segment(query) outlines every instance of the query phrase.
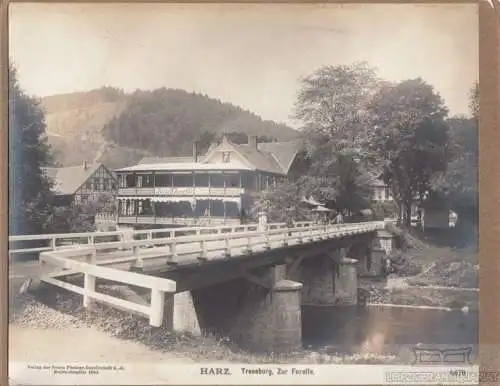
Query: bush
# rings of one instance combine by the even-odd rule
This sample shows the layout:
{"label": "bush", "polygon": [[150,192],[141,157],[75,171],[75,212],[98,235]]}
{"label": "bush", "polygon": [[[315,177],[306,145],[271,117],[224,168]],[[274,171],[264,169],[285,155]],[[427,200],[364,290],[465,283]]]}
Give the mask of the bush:
{"label": "bush", "polygon": [[398,215],[398,209],[396,203],[392,202],[374,202],[371,207],[374,213],[376,221],[377,220],[382,220],[385,218],[394,217]]}

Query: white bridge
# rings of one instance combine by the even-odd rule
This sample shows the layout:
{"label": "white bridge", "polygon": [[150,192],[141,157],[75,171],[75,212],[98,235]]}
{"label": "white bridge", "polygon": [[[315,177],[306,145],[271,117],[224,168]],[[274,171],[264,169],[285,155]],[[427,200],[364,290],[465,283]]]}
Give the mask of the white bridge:
{"label": "white bridge", "polygon": [[[135,270],[175,269],[188,266],[201,267],[207,263],[222,263],[250,257],[264,261],[266,253],[300,246],[305,247],[325,242],[352,238],[359,235],[368,234],[384,229],[386,224],[382,221],[360,223],[319,225],[311,222],[298,222],[289,227],[284,223],[272,223],[265,225],[251,224],[247,225],[145,230],[12,236],[9,237],[9,256],[30,252],[40,252],[39,264],[53,266],[54,270],[38,277],[42,281],[83,295],[83,306],[88,306],[92,300],[101,302],[147,316],[152,326],[161,326],[163,320],[165,296],[176,292],[178,288],[174,280],[133,272]],[[149,307],[100,293],[96,291],[96,278],[151,289],[151,300]],[[84,274],[84,287],[64,281],[66,277]],[[16,247],[16,243],[37,241],[46,244],[27,248]]]}

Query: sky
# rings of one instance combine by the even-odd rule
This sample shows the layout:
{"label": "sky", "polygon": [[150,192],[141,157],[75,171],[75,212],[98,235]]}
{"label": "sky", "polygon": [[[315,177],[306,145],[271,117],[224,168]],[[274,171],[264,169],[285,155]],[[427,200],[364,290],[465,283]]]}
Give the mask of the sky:
{"label": "sky", "polygon": [[129,91],[167,87],[199,92],[254,112],[264,118],[297,127],[299,123],[291,118],[300,80],[322,66],[365,61],[377,68],[380,76],[390,81],[421,77],[439,92],[452,114],[468,114],[468,92],[478,77],[478,25],[477,6],[473,4],[412,5],[408,4],[350,5],[330,4],[275,5],[253,4],[154,4],[112,3],[104,4],[10,3],[10,57],[17,67],[20,84],[28,93],[39,97],[111,86]]}

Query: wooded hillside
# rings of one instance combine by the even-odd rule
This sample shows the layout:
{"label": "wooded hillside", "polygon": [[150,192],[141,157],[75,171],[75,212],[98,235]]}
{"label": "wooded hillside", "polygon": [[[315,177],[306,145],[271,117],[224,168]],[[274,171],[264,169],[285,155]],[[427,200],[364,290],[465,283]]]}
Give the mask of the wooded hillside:
{"label": "wooded hillside", "polygon": [[89,161],[105,162],[109,167],[120,167],[133,164],[145,156],[171,156],[191,154],[193,140],[200,139],[203,147],[211,140],[225,133],[231,133],[232,137],[244,142],[243,133],[269,139],[286,140],[296,138],[299,133],[285,125],[263,120],[259,116],[233,105],[199,94],[173,89],[164,88],[152,91],[138,91],[128,94],[116,89],[107,87],[86,92],[58,95],[42,98],[41,103],[45,111],[48,140],[53,148],[56,162],[62,165],[71,165]]}

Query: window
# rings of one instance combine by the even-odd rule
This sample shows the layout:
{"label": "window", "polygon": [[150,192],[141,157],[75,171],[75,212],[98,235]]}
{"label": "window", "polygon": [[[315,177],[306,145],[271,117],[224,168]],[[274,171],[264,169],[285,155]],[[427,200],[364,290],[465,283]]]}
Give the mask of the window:
{"label": "window", "polygon": [[172,177],[171,175],[161,174],[156,174],[155,179],[156,177],[156,187],[168,187],[172,186]]}
{"label": "window", "polygon": [[126,203],[125,201],[120,201],[118,202],[119,208],[119,213],[122,215],[126,215],[127,211],[126,212],[127,208]]}
{"label": "window", "polygon": [[251,174],[245,174],[243,177],[243,187],[247,189],[256,190],[257,188],[257,179],[255,175]]}
{"label": "window", "polygon": [[143,187],[153,187],[154,185],[154,176],[151,174],[147,175],[144,175],[143,178]]}
{"label": "window", "polygon": [[269,184],[270,186],[269,181],[270,183],[269,179],[271,179],[267,176],[264,176],[263,179],[263,189],[264,191],[268,191],[269,189]]}
{"label": "window", "polygon": [[91,190],[92,188],[92,181],[87,181],[85,184],[86,189]]}
{"label": "window", "polygon": [[136,186],[135,176],[132,174],[128,174],[130,175],[126,175],[126,186],[124,187],[131,188],[132,188]]}
{"label": "window", "polygon": [[195,186],[198,187],[208,187],[209,185],[209,175],[207,174],[195,174]]}
{"label": "window", "polygon": [[103,189],[104,191],[108,191],[111,190],[110,187],[110,180],[108,178],[104,178],[103,181]]}
{"label": "window", "polygon": [[97,188],[96,190],[100,191],[104,190],[104,179],[102,178],[97,178],[96,180]]}
{"label": "window", "polygon": [[173,186],[176,187],[192,187],[193,185],[193,175],[191,174],[177,174],[173,176]]}
{"label": "window", "polygon": [[226,187],[231,188],[236,188],[240,186],[240,182],[239,175],[225,175]]}
{"label": "window", "polygon": [[385,194],[386,200],[390,200],[388,201],[392,200],[392,197],[391,192],[389,188],[386,188],[385,190]]}
{"label": "window", "polygon": [[230,163],[231,152],[223,152],[222,155],[222,162],[225,163]]}
{"label": "window", "polygon": [[219,188],[220,187],[224,187],[224,176],[221,174],[213,174],[211,175],[210,176],[210,186],[213,187]]}
{"label": "window", "polygon": [[127,211],[129,216],[133,216],[134,215],[135,203],[132,201],[127,201]]}

